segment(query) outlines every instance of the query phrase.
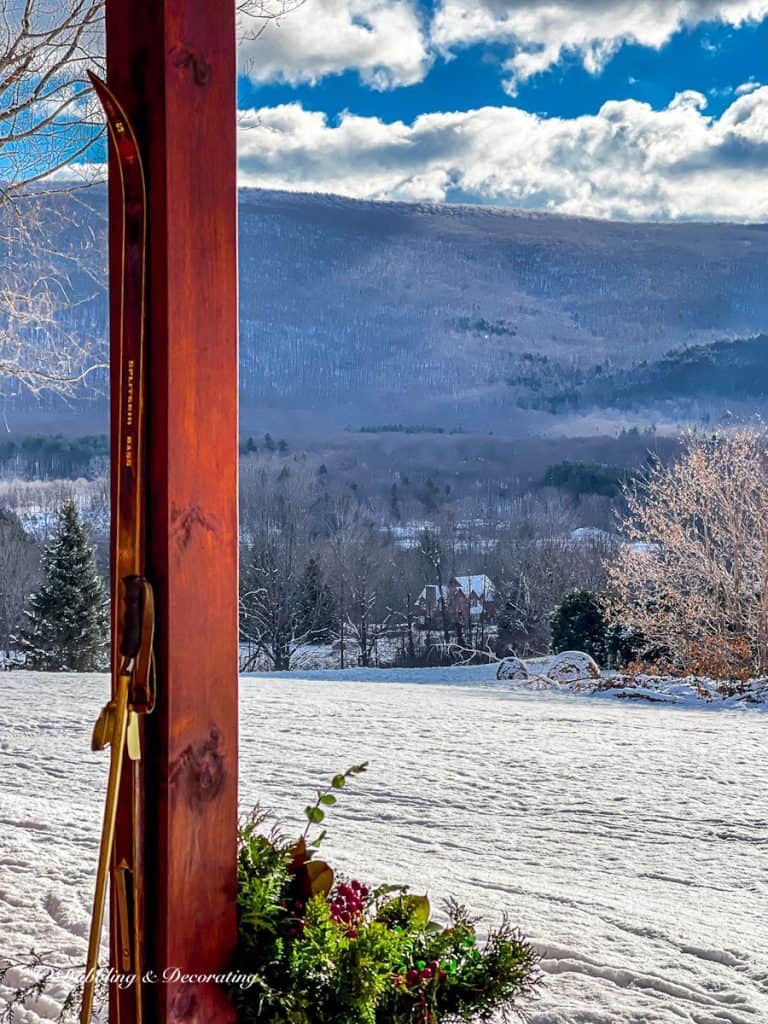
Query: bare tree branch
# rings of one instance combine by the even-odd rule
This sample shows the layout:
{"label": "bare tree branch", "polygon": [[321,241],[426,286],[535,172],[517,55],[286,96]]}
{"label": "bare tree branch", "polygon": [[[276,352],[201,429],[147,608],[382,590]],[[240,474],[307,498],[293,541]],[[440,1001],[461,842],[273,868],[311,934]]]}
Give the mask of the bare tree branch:
{"label": "bare tree branch", "polygon": [[[104,74],[104,0],[0,0],[0,252],[4,265],[0,302],[0,395],[52,392],[70,399],[87,384],[92,387],[105,363],[106,340],[63,327],[62,312],[71,305],[70,283],[61,265],[73,256],[57,246],[48,220],[41,216],[43,196],[62,191],[72,192],[104,177],[103,160],[88,164],[87,154],[104,136],[102,112],[93,94],[85,71],[93,68]],[[239,38],[251,41],[261,36],[267,27],[301,7],[305,0],[235,0]]]}
{"label": "bare tree branch", "polygon": [[237,0],[236,7],[237,31],[239,41],[243,42],[258,39],[265,31],[270,24],[279,24],[280,19],[294,12],[304,5],[307,0]]}

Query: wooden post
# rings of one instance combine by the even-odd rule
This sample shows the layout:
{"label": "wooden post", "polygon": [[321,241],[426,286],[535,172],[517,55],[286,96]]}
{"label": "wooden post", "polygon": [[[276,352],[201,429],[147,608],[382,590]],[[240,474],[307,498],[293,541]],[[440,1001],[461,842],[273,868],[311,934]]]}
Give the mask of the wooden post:
{"label": "wooden post", "polygon": [[[146,890],[145,932],[147,965],[158,981],[144,986],[143,1024],[223,1024],[235,1018],[219,985],[187,977],[227,972],[236,940],[237,706],[237,309],[234,3],[211,0],[106,0],[108,82],[137,129],[148,182],[148,451],[147,573],[156,590],[158,617],[156,645],[158,704],[145,726],[143,858]],[[113,1024],[135,1024],[135,1011],[114,992],[109,1016]],[[119,298],[114,288],[111,296],[113,387],[116,381],[115,328]],[[112,281],[117,281],[119,253],[113,235],[109,249]],[[116,182],[110,182],[110,208],[114,218],[119,208]],[[129,809],[124,785],[117,843]]]}

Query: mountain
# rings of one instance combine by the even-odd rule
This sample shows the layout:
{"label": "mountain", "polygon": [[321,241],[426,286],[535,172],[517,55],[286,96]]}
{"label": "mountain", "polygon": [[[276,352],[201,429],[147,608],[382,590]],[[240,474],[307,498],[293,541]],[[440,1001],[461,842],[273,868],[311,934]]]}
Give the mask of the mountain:
{"label": "mountain", "polygon": [[[750,389],[746,366],[765,365],[760,334],[768,329],[768,226],[721,224],[627,224],[476,207],[364,202],[336,197],[247,190],[240,193],[241,402],[243,427],[319,432],[394,424],[480,432],[537,433],[559,425],[575,431],[584,417],[623,415],[631,409],[636,421],[719,415],[724,408],[766,406],[766,389]],[[97,266],[104,254],[103,192],[95,192],[57,237],[62,248]],[[62,325],[105,335],[105,301],[88,274],[79,274],[72,298],[77,301]],[[10,401],[5,415],[37,423],[63,412],[55,403],[36,405],[26,398]],[[688,372],[691,360],[715,367],[715,381],[701,371]],[[62,222],[66,220],[68,197],[57,197]],[[90,404],[91,419],[103,416],[103,408]],[[89,416],[85,404],[74,415]],[[83,247],[85,232],[95,244]]]}

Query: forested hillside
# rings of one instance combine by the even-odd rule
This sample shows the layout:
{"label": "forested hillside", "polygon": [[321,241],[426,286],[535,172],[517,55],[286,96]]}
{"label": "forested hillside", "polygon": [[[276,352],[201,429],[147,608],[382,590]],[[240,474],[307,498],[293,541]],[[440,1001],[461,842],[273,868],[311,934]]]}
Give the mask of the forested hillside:
{"label": "forested hillside", "polygon": [[[475,432],[537,433],[567,417],[569,431],[578,431],[574,417],[600,409],[633,410],[639,420],[714,417],[744,398],[751,410],[767,398],[754,383],[763,363],[761,332],[768,330],[768,228],[761,226],[682,224],[621,224],[471,207],[362,202],[333,197],[246,190],[240,196],[241,395],[243,427],[316,432],[390,424]],[[71,309],[61,313],[61,327],[104,337],[106,305],[98,271],[104,252],[103,190],[86,200],[58,196],[57,231],[66,257],[59,262],[71,291]],[[22,396],[5,402],[17,430],[33,419],[34,430],[43,432],[47,407]],[[55,411],[66,417],[103,417],[103,403]]]}

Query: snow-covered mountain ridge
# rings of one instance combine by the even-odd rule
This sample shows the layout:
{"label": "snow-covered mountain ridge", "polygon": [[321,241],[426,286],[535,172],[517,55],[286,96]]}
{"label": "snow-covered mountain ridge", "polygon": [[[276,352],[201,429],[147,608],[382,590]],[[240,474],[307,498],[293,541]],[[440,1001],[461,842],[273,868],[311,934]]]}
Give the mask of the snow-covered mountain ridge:
{"label": "snow-covered mountain ridge", "polygon": [[[768,330],[768,227],[762,225],[618,223],[480,207],[368,202],[330,196],[245,190],[240,193],[241,393],[244,424],[318,431],[391,422],[531,434],[589,409],[628,408],[636,382],[646,419],[692,418],[738,404],[739,394],[720,395],[719,369],[712,380],[677,372],[686,359],[668,354],[697,345],[696,362],[723,364],[732,377],[730,341],[753,338]],[[73,223],[56,234],[63,248],[94,265],[104,258],[103,190],[92,193],[92,208],[79,206]],[[103,292],[92,296],[93,282],[76,275],[68,324],[104,336],[106,309]],[[96,243],[83,250],[86,233]]]}

